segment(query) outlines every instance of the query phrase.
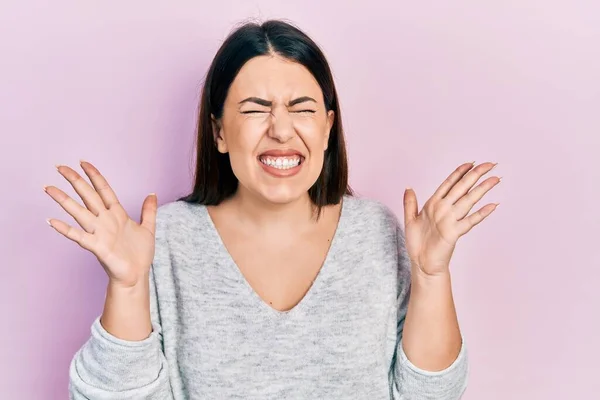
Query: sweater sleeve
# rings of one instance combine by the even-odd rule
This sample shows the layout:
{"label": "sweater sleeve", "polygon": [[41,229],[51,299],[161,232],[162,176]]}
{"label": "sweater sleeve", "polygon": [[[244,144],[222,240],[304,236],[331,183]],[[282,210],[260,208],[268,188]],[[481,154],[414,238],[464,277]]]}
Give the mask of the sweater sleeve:
{"label": "sweater sleeve", "polygon": [[396,352],[392,369],[391,389],[392,399],[397,400],[459,400],[466,389],[468,374],[468,364],[467,353],[464,341],[457,357],[451,365],[442,371],[426,371],[415,366],[407,357],[402,346],[402,333],[409,300],[411,274],[410,263],[405,243],[405,237],[402,228],[398,225],[397,231],[398,237],[398,315]]}
{"label": "sweater sleeve", "polygon": [[99,316],[93,323],[91,329],[91,336],[75,355],[70,366],[69,394],[71,400],[117,400],[136,399],[165,400],[172,399],[167,363],[163,352],[161,327],[158,312],[153,270],[150,274],[150,298],[151,314],[153,330],[149,337],[141,341],[128,341],[120,339],[110,334],[102,327]]}

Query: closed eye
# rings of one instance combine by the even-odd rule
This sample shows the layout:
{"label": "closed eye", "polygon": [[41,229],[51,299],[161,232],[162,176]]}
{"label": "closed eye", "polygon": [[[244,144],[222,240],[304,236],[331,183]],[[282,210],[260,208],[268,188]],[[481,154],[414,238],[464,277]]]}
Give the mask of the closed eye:
{"label": "closed eye", "polygon": [[[247,110],[245,111],[241,111],[242,114],[248,114],[263,113],[267,113],[270,111],[251,110]],[[314,113],[317,111],[313,110],[307,109],[306,110],[302,110],[292,111],[294,113]]]}

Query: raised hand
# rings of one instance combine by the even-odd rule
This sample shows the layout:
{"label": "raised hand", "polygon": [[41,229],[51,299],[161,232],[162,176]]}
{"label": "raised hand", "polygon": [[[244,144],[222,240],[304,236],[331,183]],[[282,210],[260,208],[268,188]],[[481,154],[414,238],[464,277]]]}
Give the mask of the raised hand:
{"label": "raised hand", "polygon": [[471,190],[481,177],[490,171],[496,164],[487,162],[474,167],[474,163],[467,163],[460,166],[444,181],[429,200],[424,204],[423,208],[419,213],[416,195],[410,187],[406,189],[404,196],[405,230],[407,249],[412,265],[424,274],[429,276],[448,273],[449,264],[458,239],[482,221],[494,211],[498,204],[494,203],[487,204],[472,214],[468,215],[474,206],[485,194],[499,183],[502,178],[496,177],[490,177]]}
{"label": "raised hand", "polygon": [[142,280],[146,280],[154,255],[157,200],[154,194],[147,196],[143,203],[140,225],[129,217],[106,180],[91,163],[81,161],[81,167],[89,178],[93,187],[74,170],[66,165],[57,166],[58,171],[72,186],[83,201],[85,207],[81,205],[55,186],[45,186],[44,190],[52,198],[69,214],[73,217],[82,229],[77,228],[57,219],[48,219],[48,224],[61,234],[95,255],[107,273],[112,284],[127,287],[132,287]]}

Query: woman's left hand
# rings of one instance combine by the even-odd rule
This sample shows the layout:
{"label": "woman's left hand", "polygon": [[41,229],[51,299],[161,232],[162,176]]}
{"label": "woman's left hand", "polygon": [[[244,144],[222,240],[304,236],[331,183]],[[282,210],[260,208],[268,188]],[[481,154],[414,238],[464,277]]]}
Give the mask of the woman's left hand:
{"label": "woman's left hand", "polygon": [[420,213],[415,193],[411,188],[407,188],[404,195],[405,228],[406,246],[413,268],[427,276],[432,276],[448,274],[450,261],[458,239],[482,221],[496,209],[498,203],[491,203],[486,205],[470,215],[467,215],[474,206],[485,194],[499,183],[501,178],[497,177],[490,177],[474,188],[470,190],[484,174],[488,173],[496,164],[488,162],[474,167],[474,163],[467,163],[460,166],[444,181],[429,200],[424,205]]}

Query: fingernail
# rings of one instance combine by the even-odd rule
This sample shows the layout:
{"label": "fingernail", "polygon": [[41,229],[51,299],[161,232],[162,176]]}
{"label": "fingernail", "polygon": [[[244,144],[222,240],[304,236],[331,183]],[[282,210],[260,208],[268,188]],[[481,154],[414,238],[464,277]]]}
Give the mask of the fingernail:
{"label": "fingernail", "polygon": [[53,227],[51,224],[49,217],[48,219],[46,219],[47,224],[52,227]]}
{"label": "fingernail", "polygon": [[82,159],[79,160],[79,162],[81,166],[84,162],[87,163],[87,161]]}
{"label": "fingernail", "polygon": [[44,184],[43,189],[46,193],[47,191],[48,186],[46,185],[45,186]]}
{"label": "fingernail", "polygon": [[499,182],[497,183],[500,183],[501,182],[503,177],[501,176],[499,177],[498,178]]}
{"label": "fingernail", "polygon": [[498,207],[500,203],[495,203],[495,207],[497,208]]}
{"label": "fingernail", "polygon": [[57,170],[58,171],[59,171],[59,167],[63,165],[61,164],[56,164],[55,167]]}
{"label": "fingernail", "polygon": [[153,193],[149,193],[149,195],[154,196],[156,196],[156,193],[152,192]]}
{"label": "fingernail", "polygon": [[406,187],[405,190],[412,190],[412,188],[410,187]]}
{"label": "fingernail", "polygon": [[476,163],[476,161],[473,161],[471,164],[474,166]]}

